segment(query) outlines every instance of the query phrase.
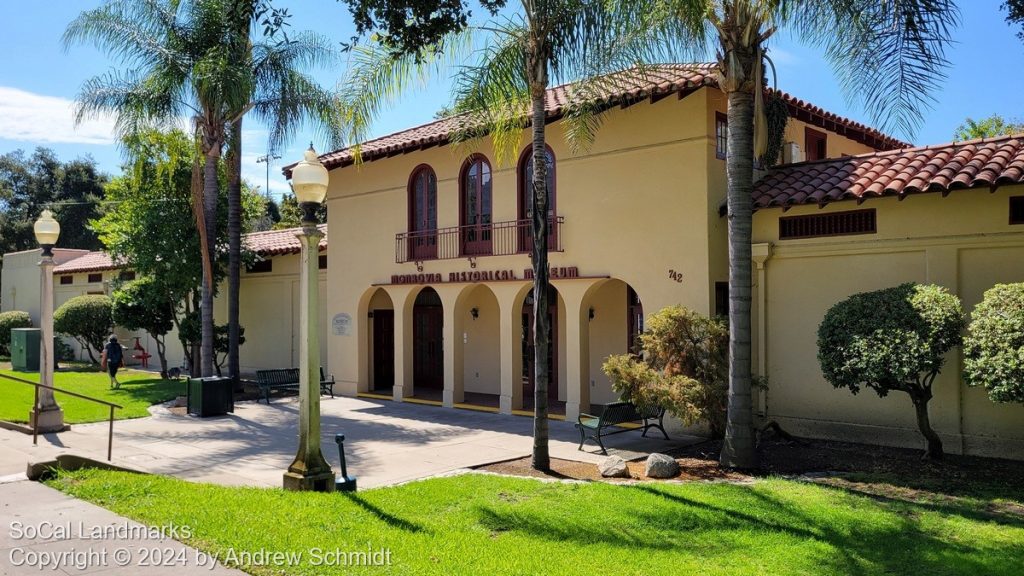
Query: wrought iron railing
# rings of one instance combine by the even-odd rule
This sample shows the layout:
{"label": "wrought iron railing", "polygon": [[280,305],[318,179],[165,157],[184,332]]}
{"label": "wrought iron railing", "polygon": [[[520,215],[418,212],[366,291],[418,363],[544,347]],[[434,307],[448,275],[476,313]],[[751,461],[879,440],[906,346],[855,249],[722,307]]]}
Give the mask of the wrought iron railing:
{"label": "wrought iron railing", "polygon": [[[533,248],[531,219],[462,226],[401,233],[396,234],[396,249],[395,254],[397,263],[489,256],[511,255],[530,252]],[[549,217],[548,248],[550,252],[561,252],[561,227],[564,217]]]}

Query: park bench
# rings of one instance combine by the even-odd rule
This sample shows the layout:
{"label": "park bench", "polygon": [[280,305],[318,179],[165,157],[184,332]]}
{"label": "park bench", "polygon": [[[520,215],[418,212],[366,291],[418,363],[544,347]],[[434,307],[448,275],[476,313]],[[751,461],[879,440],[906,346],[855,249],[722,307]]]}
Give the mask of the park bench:
{"label": "park bench", "polygon": [[[580,432],[581,441],[578,449],[582,450],[587,439],[595,440],[602,451],[602,455],[607,453],[601,437],[641,429],[643,438],[649,429],[655,428],[661,431],[667,441],[669,438],[663,424],[665,410],[660,407],[644,407],[621,401],[611,403],[606,405],[600,415],[594,415],[583,413],[579,416],[576,425]],[[637,426],[627,426],[633,423]],[[608,431],[613,428],[618,430]]]}
{"label": "park bench", "polygon": [[[286,390],[299,390],[299,376],[300,372],[298,368],[260,370],[256,371],[257,382],[262,396],[269,406],[270,400],[270,392],[277,389]],[[335,382],[334,376],[325,377],[324,369],[320,367],[320,388],[321,394],[329,394],[333,399],[334,395],[333,389]]]}

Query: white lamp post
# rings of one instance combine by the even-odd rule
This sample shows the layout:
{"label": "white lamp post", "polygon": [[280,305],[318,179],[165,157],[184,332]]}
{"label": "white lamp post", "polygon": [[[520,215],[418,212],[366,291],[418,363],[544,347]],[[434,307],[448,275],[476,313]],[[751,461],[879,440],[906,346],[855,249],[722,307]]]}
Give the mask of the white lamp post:
{"label": "white lamp post", "polygon": [[[44,210],[39,218],[34,224],[34,234],[42,250],[40,265],[41,272],[40,315],[41,332],[40,355],[40,384],[53,387],[54,350],[53,307],[54,302],[53,291],[53,272],[55,264],[52,250],[59,237],[61,227],[49,210]],[[30,421],[41,432],[52,432],[64,429],[63,411],[57,404],[52,390],[45,388],[36,388],[36,404],[30,416]]]}
{"label": "white lamp post", "polygon": [[319,313],[318,252],[320,240],[323,236],[316,224],[316,210],[325,199],[329,180],[328,171],[319,161],[311,144],[304,157],[292,170],[292,187],[302,211],[302,230],[297,236],[301,243],[300,302],[300,369],[299,444],[296,457],[284,475],[283,484],[286,490],[334,491],[336,476],[321,452],[320,423],[320,376]]}

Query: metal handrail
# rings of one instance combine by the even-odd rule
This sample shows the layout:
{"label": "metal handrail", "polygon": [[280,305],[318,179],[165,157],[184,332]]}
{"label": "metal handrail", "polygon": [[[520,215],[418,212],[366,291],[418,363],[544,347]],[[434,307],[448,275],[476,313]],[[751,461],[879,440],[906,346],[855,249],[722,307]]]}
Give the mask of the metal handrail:
{"label": "metal handrail", "polygon": [[100,399],[87,396],[71,391],[23,379],[0,373],[0,377],[9,380],[33,386],[35,394],[33,410],[34,415],[33,422],[33,445],[37,445],[39,413],[39,388],[43,388],[47,389],[108,406],[109,410],[108,449],[107,460],[111,462],[112,456],[112,442],[114,415],[114,409],[123,409],[123,406]]}

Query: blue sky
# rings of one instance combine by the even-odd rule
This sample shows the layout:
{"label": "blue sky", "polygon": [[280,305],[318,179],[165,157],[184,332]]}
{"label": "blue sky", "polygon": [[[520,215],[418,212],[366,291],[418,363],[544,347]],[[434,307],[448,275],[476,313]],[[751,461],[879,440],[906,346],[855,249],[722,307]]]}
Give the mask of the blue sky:
{"label": "blue sky", "polygon": [[[51,0],[19,3],[18,9],[0,23],[0,54],[5,54],[0,71],[0,153],[43,146],[53,148],[64,160],[90,154],[107,173],[118,174],[121,156],[106,120],[74,127],[71,108],[76,93],[85,79],[111,69],[116,64],[94,49],[78,45],[65,52],[59,42],[65,26],[82,10],[99,5],[101,0]],[[952,64],[947,79],[936,93],[937,101],[928,113],[925,125],[910,140],[918,144],[949,142],[953,132],[966,116],[982,117],[995,113],[1018,119],[1024,118],[1024,76],[1020,72],[1024,63],[1024,46],[1005,23],[1000,0],[965,0],[960,2],[964,17],[956,35],[959,42],[950,53]],[[870,114],[849,105],[840,91],[828,65],[815,50],[797,43],[784,32],[772,40],[771,54],[778,69],[780,89],[837,113],[870,124]],[[353,28],[345,5],[333,0],[277,0],[277,5],[291,8],[293,29],[316,31],[340,42],[351,37]],[[384,134],[428,121],[449,99],[447,82],[437,81],[418,93],[403,99],[378,121],[372,132]],[[256,185],[264,186],[265,166],[254,161],[265,152],[265,130],[249,121],[243,160],[243,176]],[[283,152],[271,171],[270,189],[276,196],[288,189],[277,167],[298,159],[311,137],[301,133]],[[315,75],[324,85],[335,86],[344,70],[322,70]],[[326,143],[316,142],[322,152]]]}

